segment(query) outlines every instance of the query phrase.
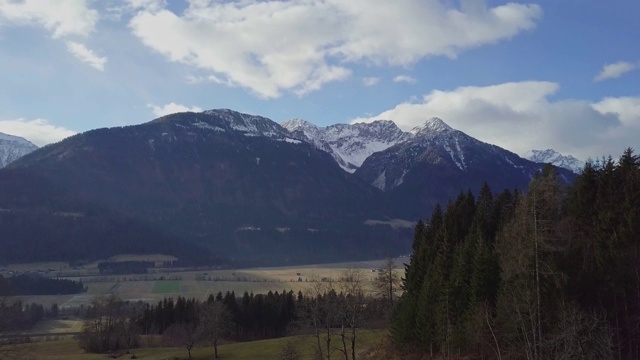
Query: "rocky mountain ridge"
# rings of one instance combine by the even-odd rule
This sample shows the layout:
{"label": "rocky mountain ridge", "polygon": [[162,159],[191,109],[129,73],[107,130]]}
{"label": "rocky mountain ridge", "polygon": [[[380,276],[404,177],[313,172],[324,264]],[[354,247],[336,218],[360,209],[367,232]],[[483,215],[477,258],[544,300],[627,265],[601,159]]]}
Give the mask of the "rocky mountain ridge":
{"label": "rocky mountain ridge", "polygon": [[524,154],[524,158],[539,163],[550,163],[555,166],[567,169],[579,175],[584,167],[585,162],[577,159],[570,155],[563,155],[552,149],[547,149],[545,150],[531,150]]}
{"label": "rocky mountain ridge", "polygon": [[379,120],[371,123],[337,124],[324,127],[320,127],[304,120],[295,119],[282,123],[282,126],[298,138],[312,144],[318,148],[329,153],[345,171],[352,173],[373,153],[384,150],[396,144],[409,140],[414,136],[410,133],[404,132],[393,122],[388,120]]}
{"label": "rocky mountain ridge", "polygon": [[0,168],[3,168],[12,162],[29,153],[38,149],[38,147],[24,138],[3,133],[0,132]]}

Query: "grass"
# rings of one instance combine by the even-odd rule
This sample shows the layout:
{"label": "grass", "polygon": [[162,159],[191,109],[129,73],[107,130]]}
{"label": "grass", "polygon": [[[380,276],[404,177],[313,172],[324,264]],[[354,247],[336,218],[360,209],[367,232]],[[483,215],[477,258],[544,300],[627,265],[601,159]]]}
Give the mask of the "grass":
{"label": "grass", "polygon": [[180,291],[180,281],[174,280],[162,280],[160,281],[156,281],[150,293],[156,294],[179,293]]}
{"label": "grass", "polygon": [[[246,360],[262,359],[261,360],[279,359],[282,349],[287,342],[291,341],[298,347],[303,356],[303,360],[313,360],[314,339],[309,336],[293,336],[284,338],[229,344],[219,346],[219,355],[221,359]],[[80,349],[76,340],[60,340],[62,341],[45,342],[29,344],[29,355],[31,359],[44,360],[88,360],[109,358],[104,354],[87,354]],[[182,348],[140,348],[133,351],[138,359],[166,360],[171,359],[187,359],[187,351]],[[386,335],[386,330],[364,330],[359,333],[357,348],[359,353],[377,346]],[[213,349],[209,347],[197,347],[192,350],[193,360],[213,359]],[[129,359],[131,355],[124,355],[120,359]],[[334,357],[339,358],[337,352]]]}
{"label": "grass", "polygon": [[[48,307],[55,303],[62,308],[87,306],[92,298],[96,296],[115,294],[124,300],[156,303],[166,297],[181,296],[203,300],[211,294],[221,292],[234,291],[237,297],[246,292],[260,293],[290,291],[305,291],[313,279],[330,278],[338,280],[345,269],[361,269],[365,276],[366,292],[373,292],[373,281],[378,274],[370,270],[382,267],[384,260],[377,261],[351,262],[328,264],[302,265],[265,268],[229,269],[215,269],[195,271],[171,272],[156,268],[149,274],[136,274],[107,276],[89,275],[75,275],[69,279],[85,278],[84,285],[89,289],[86,293],[71,295],[21,296],[22,303],[38,303]],[[114,259],[120,260],[129,259],[166,260],[170,258],[160,255],[137,256],[123,255]],[[22,270],[46,267],[54,264],[23,264]],[[402,263],[409,260],[400,257],[397,261],[398,271],[402,271],[403,267]],[[88,264],[83,271],[94,271],[93,264]],[[163,277],[169,280],[156,280]],[[335,283],[336,288],[340,283]]]}
{"label": "grass", "polygon": [[76,333],[81,331],[83,322],[79,320],[52,319],[54,320],[45,320],[38,323],[28,332],[34,334],[51,334],[53,335],[63,333]]}
{"label": "grass", "polygon": [[[310,287],[307,281],[328,277],[338,280],[345,269],[350,268],[362,269],[370,287],[377,274],[371,270],[382,266],[384,261],[369,261],[345,263],[289,266],[285,267],[241,269],[227,269],[168,273],[161,270],[147,275],[136,275],[116,276],[116,281],[85,282],[89,292],[73,295],[24,296],[19,298],[25,303],[35,302],[48,306],[56,302],[61,308],[70,307],[86,306],[94,296],[116,294],[125,300],[150,302],[154,303],[168,296],[178,296],[193,297],[203,300],[210,294],[219,292],[234,291],[237,297],[242,296],[242,292],[265,293],[272,291],[298,291]],[[313,345],[311,337],[291,337],[279,339],[222,345],[219,350],[222,359],[278,359],[282,348],[288,341],[292,341],[300,347],[304,359],[313,359]],[[86,354],[80,349],[76,340],[66,338],[58,341],[30,343],[31,355],[28,359],[43,360],[107,359],[108,355]],[[54,320],[40,323],[30,334],[51,334],[51,338],[58,338],[57,334],[75,332],[81,327],[82,322],[77,320]],[[187,351],[181,348],[145,348],[134,351],[138,359],[186,359]],[[360,350],[373,347],[384,337],[385,331],[362,331],[358,341]],[[22,271],[30,269],[56,267],[64,269],[67,265],[46,263],[15,265]],[[213,350],[209,348],[195,348],[193,354],[195,360],[213,359]],[[169,277],[177,276],[179,280],[153,280],[162,276]],[[403,268],[401,262],[407,259],[398,259],[398,270]],[[204,276],[219,280],[199,280]],[[334,358],[338,358],[340,354],[334,352]],[[129,359],[128,354],[120,359]]]}

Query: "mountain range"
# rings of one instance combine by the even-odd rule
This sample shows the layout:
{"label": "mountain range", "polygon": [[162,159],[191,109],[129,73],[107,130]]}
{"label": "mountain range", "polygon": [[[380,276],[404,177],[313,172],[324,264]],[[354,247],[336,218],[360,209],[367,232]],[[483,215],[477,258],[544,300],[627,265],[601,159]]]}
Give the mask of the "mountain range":
{"label": "mountain range", "polygon": [[364,161],[372,154],[413,138],[413,134],[402,131],[394,122],[387,120],[381,120],[370,123],[342,124],[337,124],[325,127],[319,127],[309,122],[298,119],[283,122],[282,126],[288,130],[295,136],[331,154],[340,167],[346,171],[352,173],[361,166]]}
{"label": "mountain range", "polygon": [[546,150],[530,150],[523,156],[527,159],[539,163],[549,163],[555,166],[567,169],[577,174],[581,173],[586,163],[570,155],[563,155],[552,149],[548,149]]}
{"label": "mountain range", "polygon": [[[543,165],[529,161],[496,146],[484,143],[450,127],[440,119],[433,118],[409,132],[403,132],[391,121],[379,121],[368,124],[338,125],[321,128],[301,120],[293,120],[280,125],[266,118],[220,109],[196,113],[171,114],[141,125],[92,130],[42,148],[24,156],[0,171],[0,226],[3,230],[1,262],[12,259],[17,261],[93,259],[119,253],[164,252],[202,263],[210,262],[256,265],[364,259],[407,253],[410,246],[413,223],[418,219],[429,217],[436,202],[445,202],[468,190],[477,191],[485,180],[496,193],[504,189],[525,188],[531,178]],[[570,171],[558,169],[561,178],[568,183],[576,176]]]}

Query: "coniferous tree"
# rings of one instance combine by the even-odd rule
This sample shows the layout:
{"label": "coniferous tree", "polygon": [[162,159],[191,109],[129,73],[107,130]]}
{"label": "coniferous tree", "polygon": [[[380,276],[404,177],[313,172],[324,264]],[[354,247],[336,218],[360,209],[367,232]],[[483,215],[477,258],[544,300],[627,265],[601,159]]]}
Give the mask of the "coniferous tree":
{"label": "coniferous tree", "polygon": [[470,193],[462,193],[443,210],[437,207],[429,221],[416,227],[413,250],[404,280],[404,292],[393,312],[390,331],[397,345],[418,345],[433,355],[479,354],[484,357],[493,353],[496,357],[537,359],[556,358],[603,358],[634,359],[640,357],[640,240],[640,160],[628,148],[616,163],[610,158],[588,163],[573,185],[563,189],[553,167],[548,166],[532,180],[526,193],[505,191],[493,197],[486,183],[475,202]]}

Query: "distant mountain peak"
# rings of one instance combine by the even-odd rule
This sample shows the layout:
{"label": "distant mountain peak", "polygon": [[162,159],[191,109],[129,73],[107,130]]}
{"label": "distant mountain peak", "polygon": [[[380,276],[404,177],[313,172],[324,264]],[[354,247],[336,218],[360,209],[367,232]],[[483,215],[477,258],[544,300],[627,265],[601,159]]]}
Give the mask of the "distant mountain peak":
{"label": "distant mountain peak", "polygon": [[306,120],[298,118],[294,118],[294,119],[289,120],[282,123],[281,126],[282,126],[288,130],[292,131],[293,130],[300,127],[309,127],[318,128],[320,127]]}
{"label": "distant mountain peak", "polygon": [[38,147],[29,141],[21,137],[7,134],[0,132],[0,169],[8,165],[8,164],[29,153],[38,149]]}
{"label": "distant mountain peak", "polygon": [[293,134],[298,133],[302,136],[308,139],[315,139],[319,137],[321,132],[324,131],[325,127],[320,127],[308,121],[302,119],[296,118],[279,124],[288,131]]}
{"label": "distant mountain peak", "polygon": [[574,157],[570,155],[563,155],[552,149],[540,150],[534,150],[529,151],[524,154],[524,158],[537,163],[550,163],[555,166],[567,169],[575,173],[580,174],[585,164],[583,161],[579,160]]}
{"label": "distant mountain peak", "polygon": [[382,119],[378,120],[375,120],[371,122],[367,123],[364,122],[356,123],[351,124],[354,126],[366,126],[370,127],[387,128],[397,128],[397,125],[391,120],[387,120]]}
{"label": "distant mountain peak", "polygon": [[441,119],[437,117],[433,117],[426,120],[424,124],[413,128],[410,132],[418,136],[421,135],[444,132],[454,130]]}
{"label": "distant mountain peak", "polygon": [[325,127],[319,127],[307,121],[299,119],[293,119],[280,124],[296,137],[301,138],[312,144],[316,147],[329,153],[345,171],[352,173],[363,163],[366,158],[375,152],[381,151],[411,138],[413,135],[402,131],[392,120],[378,120],[368,123],[336,124]]}

